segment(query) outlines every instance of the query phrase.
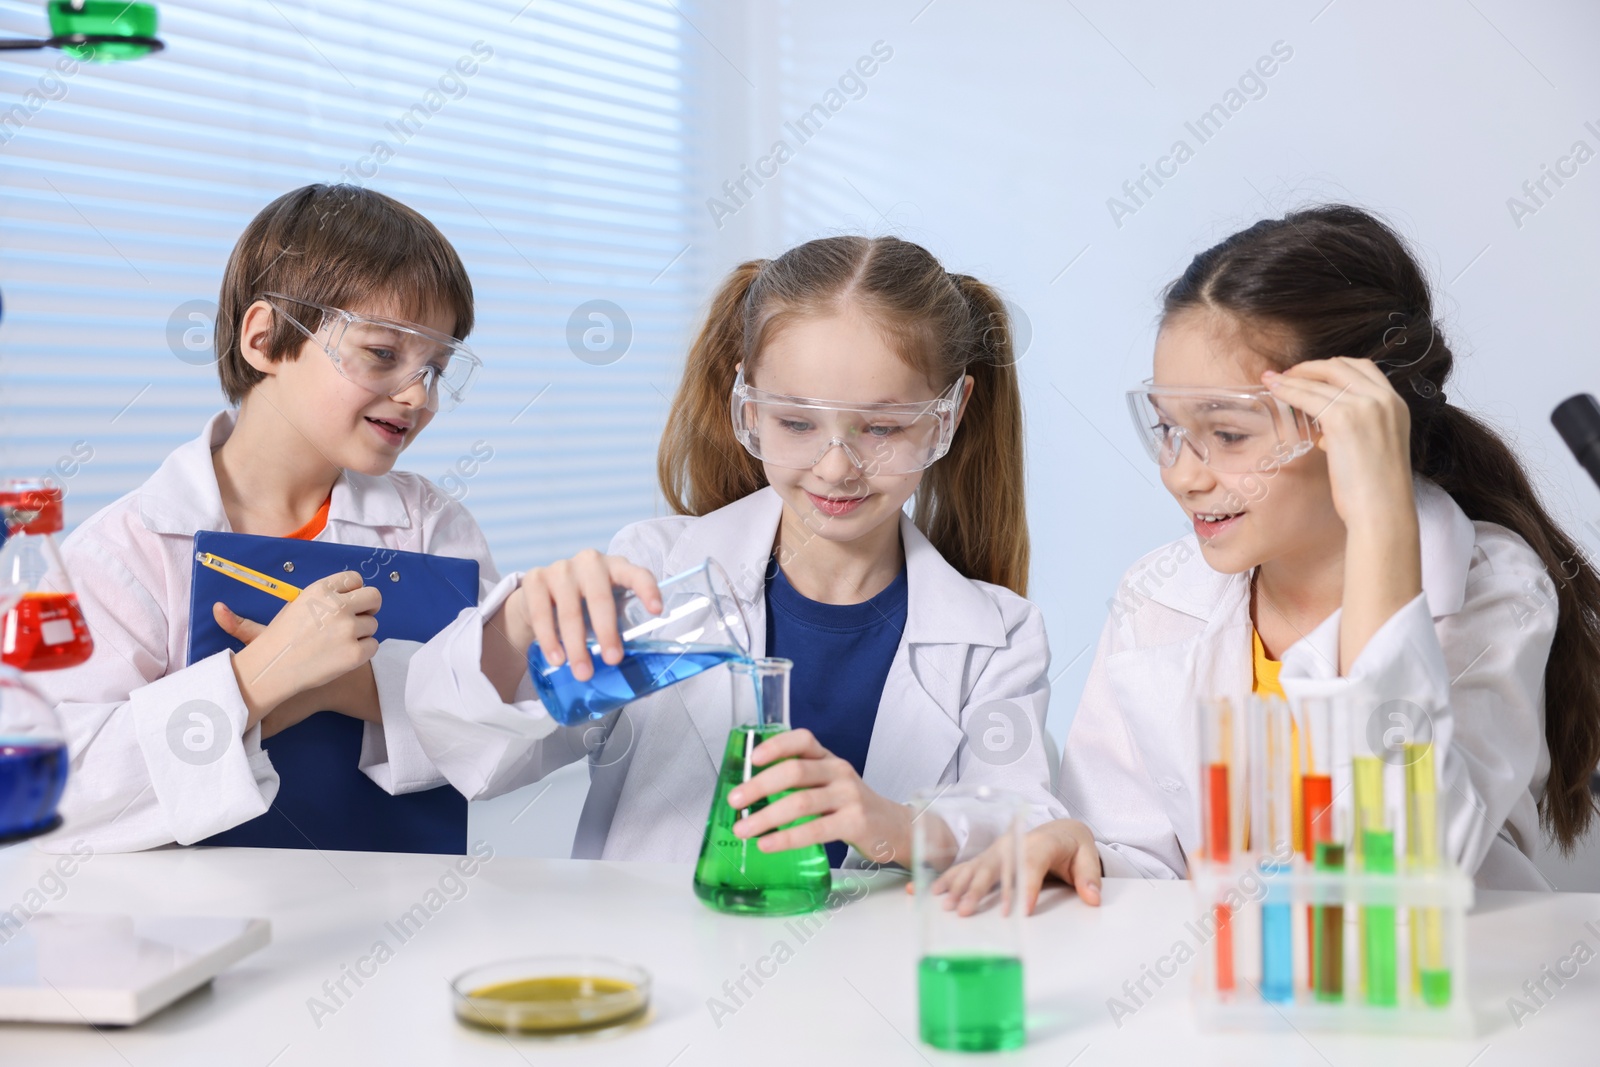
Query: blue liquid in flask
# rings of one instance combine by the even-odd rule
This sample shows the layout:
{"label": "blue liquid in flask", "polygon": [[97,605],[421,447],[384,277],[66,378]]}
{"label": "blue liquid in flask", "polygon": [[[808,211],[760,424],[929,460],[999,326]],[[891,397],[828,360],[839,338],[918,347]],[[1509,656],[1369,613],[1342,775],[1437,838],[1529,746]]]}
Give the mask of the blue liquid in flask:
{"label": "blue liquid in flask", "polygon": [[30,738],[0,736],[0,839],[28,833],[49,823],[54,817],[66,780],[69,762],[66,746],[58,741],[41,741]]}

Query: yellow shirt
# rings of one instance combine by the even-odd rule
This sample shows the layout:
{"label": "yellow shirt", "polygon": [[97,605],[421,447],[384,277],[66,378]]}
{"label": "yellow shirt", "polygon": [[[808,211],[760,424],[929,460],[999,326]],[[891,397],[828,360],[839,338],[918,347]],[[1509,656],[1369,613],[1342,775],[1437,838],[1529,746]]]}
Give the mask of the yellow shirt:
{"label": "yellow shirt", "polygon": [[[1282,662],[1269,659],[1258,632],[1252,627],[1252,692],[1259,695],[1286,698],[1279,679]],[[1297,726],[1291,718],[1291,826],[1294,848],[1297,853],[1303,849],[1302,807],[1300,757]]]}
{"label": "yellow shirt", "polygon": [[1252,628],[1253,659],[1252,692],[1261,695],[1271,695],[1284,699],[1285,695],[1279,680],[1281,662],[1268,658],[1261,639],[1258,632]]}

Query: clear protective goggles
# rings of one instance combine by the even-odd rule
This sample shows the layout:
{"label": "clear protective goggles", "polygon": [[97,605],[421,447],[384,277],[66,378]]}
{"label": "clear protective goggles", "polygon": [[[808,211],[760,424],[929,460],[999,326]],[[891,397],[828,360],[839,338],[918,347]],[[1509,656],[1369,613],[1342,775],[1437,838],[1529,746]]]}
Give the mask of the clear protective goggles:
{"label": "clear protective goggles", "polygon": [[[463,342],[411,322],[365,316],[272,291],[257,295],[286,317],[300,332],[323,348],[340,374],[348,380],[376,394],[394,398],[422,378],[426,390],[428,411],[451,410],[461,402],[483,364]],[[272,301],[283,301],[321,312],[316,329],[309,328],[298,315]]]}
{"label": "clear protective goggles", "polygon": [[1218,472],[1235,473],[1270,470],[1297,458],[1313,448],[1312,419],[1274,396],[1265,388],[1218,389],[1209,387],[1156,387],[1146,380],[1144,387],[1125,394],[1134,425],[1149,455],[1164,469],[1175,465],[1185,444],[1203,464]]}
{"label": "clear protective goggles", "polygon": [[817,465],[834,446],[841,447],[853,465],[870,476],[909,474],[926,469],[948,452],[954,433],[964,375],[934,400],[909,403],[849,404],[770,393],[747,385],[741,368],[735,379],[730,399],[734,431],[741,444],[757,459],[778,467],[806,470]]}

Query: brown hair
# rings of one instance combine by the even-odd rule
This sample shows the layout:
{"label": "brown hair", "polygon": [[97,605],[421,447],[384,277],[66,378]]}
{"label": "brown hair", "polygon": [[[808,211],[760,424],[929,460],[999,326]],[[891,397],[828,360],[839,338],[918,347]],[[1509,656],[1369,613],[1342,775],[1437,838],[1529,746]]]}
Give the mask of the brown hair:
{"label": "brown hair", "polygon": [[752,378],[764,343],[795,317],[827,315],[851,304],[863,310],[886,332],[901,357],[937,387],[947,387],[963,374],[973,375],[974,387],[949,452],[926,471],[915,496],[914,521],[948,562],[963,575],[1026,593],[1029,565],[1023,472],[1022,409],[1007,309],[995,290],[969,276],[950,274],[921,246],[892,237],[839,236],[809,241],[772,260],[748,261],[733,270],[713,297],[704,325],[692,347],[658,454],[658,479],[667,502],[678,514],[705,515],[767,485],[762,464],[744,450],[733,434],[728,405],[739,362]]}
{"label": "brown hair", "polygon": [[1542,822],[1566,853],[1590,828],[1596,808],[1588,782],[1600,758],[1600,579],[1572,539],[1551,518],[1511,449],[1490,426],[1447,400],[1444,388],[1455,359],[1437,323],[1428,281],[1401,238],[1383,222],[1358,208],[1328,204],[1257,223],[1198,255],[1165,293],[1163,318],[1197,307],[1223,311],[1247,326],[1282,330],[1292,341],[1293,352],[1262,353],[1279,366],[1336,356],[1374,359],[1410,409],[1410,456],[1414,471],[1443,487],[1470,518],[1500,525],[1519,535],[1537,554],[1556,585],[1557,624],[1545,672],[1545,732],[1551,760],[1549,780],[1540,807]]}
{"label": "brown hair", "polygon": [[[230,256],[220,289],[215,335],[218,371],[227,400],[236,405],[263,376],[243,358],[238,339],[245,312],[262,291],[277,292],[332,307],[387,305],[396,317],[420,318],[436,306],[454,315],[453,337],[464,339],[473,326],[474,308],[472,285],[456,252],[439,230],[418,212],[381,193],[348,184],[312,184],[284,194],[263,208],[243,231]],[[280,315],[275,315],[266,346],[268,358],[275,361],[296,356],[306,338]],[[320,327],[315,309],[285,304],[281,307],[313,332]]]}

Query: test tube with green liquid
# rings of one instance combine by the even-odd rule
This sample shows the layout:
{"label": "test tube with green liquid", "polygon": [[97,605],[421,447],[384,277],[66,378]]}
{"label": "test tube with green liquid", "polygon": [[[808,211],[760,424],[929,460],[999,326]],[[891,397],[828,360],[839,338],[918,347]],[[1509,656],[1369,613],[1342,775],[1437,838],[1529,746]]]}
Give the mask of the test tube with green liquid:
{"label": "test tube with green liquid", "polygon": [[[1362,873],[1394,875],[1394,834],[1384,810],[1383,761],[1376,756],[1352,756],[1352,775],[1355,792],[1356,838]],[[1397,1006],[1396,981],[1397,965],[1395,909],[1391,906],[1364,905],[1359,915],[1361,964],[1360,980],[1362,994],[1368,1005]]]}
{"label": "test tube with green liquid", "polygon": [[[1407,847],[1411,870],[1416,873],[1439,870],[1441,846],[1437,809],[1437,787],[1433,749],[1430,743],[1405,744],[1407,799]],[[1449,1006],[1452,993],[1452,976],[1445,953],[1443,914],[1438,907],[1412,908],[1411,921],[1412,992],[1431,1008]]]}

